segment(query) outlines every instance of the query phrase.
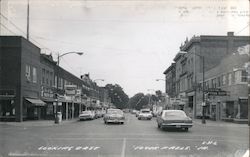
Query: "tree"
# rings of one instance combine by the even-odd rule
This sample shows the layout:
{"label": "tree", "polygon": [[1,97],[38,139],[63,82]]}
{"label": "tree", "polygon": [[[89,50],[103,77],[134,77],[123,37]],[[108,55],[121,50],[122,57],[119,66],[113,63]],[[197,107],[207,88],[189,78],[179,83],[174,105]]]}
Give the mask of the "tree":
{"label": "tree", "polygon": [[122,109],[127,108],[127,106],[129,99],[128,95],[124,92],[122,87],[120,85],[116,84],[115,85],[111,84],[108,84],[104,87],[108,90],[109,96],[111,99],[111,103],[113,103],[117,108]]}
{"label": "tree", "polygon": [[130,98],[128,104],[129,104],[129,108],[132,109],[140,110],[141,109],[148,105],[149,101],[149,96],[147,95],[142,94],[144,93],[138,93],[136,94],[132,97]]}

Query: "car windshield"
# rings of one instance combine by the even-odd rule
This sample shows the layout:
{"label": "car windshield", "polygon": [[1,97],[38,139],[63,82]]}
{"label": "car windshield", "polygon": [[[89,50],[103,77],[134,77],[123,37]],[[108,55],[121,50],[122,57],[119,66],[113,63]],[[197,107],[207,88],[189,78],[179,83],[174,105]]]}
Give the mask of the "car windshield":
{"label": "car windshield", "polygon": [[185,113],[180,111],[167,111],[169,112],[165,112],[164,117],[187,117]]}
{"label": "car windshield", "polygon": [[91,111],[83,111],[82,114],[91,114]]}
{"label": "car windshield", "polygon": [[107,113],[110,114],[122,114],[124,113],[120,110],[116,110],[112,109],[113,110],[108,110]]}
{"label": "car windshield", "polygon": [[150,113],[150,111],[146,110],[142,110],[141,113]]}

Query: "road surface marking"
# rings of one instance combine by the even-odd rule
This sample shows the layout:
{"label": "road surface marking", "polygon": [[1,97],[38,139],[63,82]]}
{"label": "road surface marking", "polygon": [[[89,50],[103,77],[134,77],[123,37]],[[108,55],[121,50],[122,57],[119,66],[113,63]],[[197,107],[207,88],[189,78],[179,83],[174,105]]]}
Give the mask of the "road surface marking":
{"label": "road surface marking", "polygon": [[126,138],[123,138],[123,144],[122,148],[121,157],[125,157],[126,143]]}

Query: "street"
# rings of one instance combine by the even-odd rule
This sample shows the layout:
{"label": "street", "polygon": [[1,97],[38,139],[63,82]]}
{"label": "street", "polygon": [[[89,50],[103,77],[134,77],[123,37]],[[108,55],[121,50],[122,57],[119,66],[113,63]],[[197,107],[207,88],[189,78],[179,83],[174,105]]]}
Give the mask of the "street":
{"label": "street", "polygon": [[24,122],[17,125],[10,123],[0,123],[0,153],[0,157],[13,156],[11,157],[30,156],[50,156],[54,157],[63,156],[67,157],[71,156],[75,157],[79,156],[94,157],[152,157],[174,156],[191,157],[201,156],[202,157],[208,156],[215,157],[242,156],[248,149],[249,127],[245,124],[239,124],[209,121],[205,124],[201,124],[201,120],[198,119],[194,120],[194,126],[187,132],[180,130],[158,130],[155,118],[151,120],[139,120],[132,114],[126,112],[126,120],[124,125],[116,124],[104,124],[102,117],[91,121],[81,121],[75,120],[70,122],[57,125],[28,125],[29,122]]}

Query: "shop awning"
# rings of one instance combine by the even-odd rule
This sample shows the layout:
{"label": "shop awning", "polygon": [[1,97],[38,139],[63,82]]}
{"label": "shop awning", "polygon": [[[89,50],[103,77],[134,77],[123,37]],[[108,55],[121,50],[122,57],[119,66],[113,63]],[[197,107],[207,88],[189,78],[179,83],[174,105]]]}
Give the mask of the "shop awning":
{"label": "shop awning", "polygon": [[45,106],[46,103],[39,99],[27,98],[25,98],[26,100],[35,106],[42,106],[40,107]]}

